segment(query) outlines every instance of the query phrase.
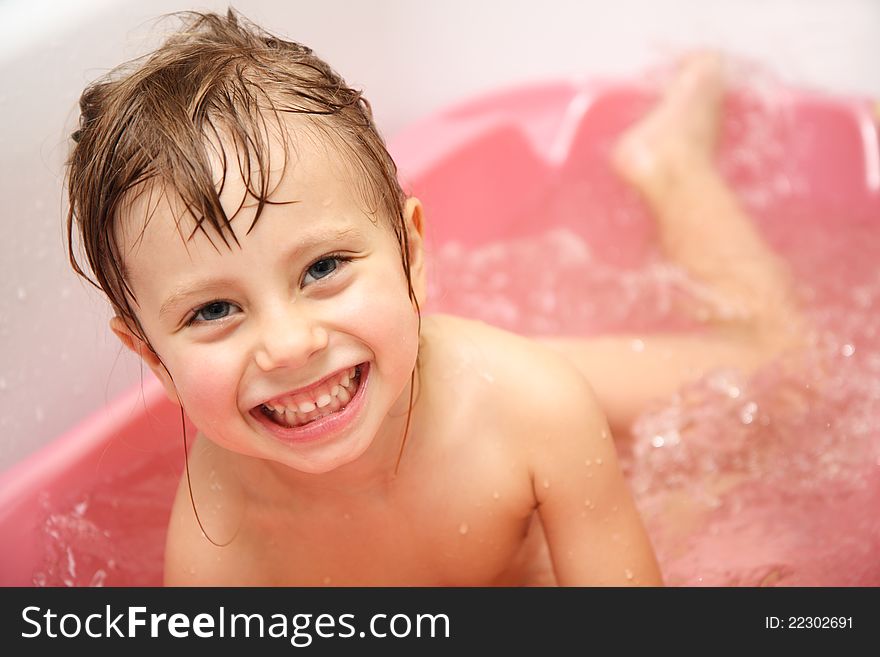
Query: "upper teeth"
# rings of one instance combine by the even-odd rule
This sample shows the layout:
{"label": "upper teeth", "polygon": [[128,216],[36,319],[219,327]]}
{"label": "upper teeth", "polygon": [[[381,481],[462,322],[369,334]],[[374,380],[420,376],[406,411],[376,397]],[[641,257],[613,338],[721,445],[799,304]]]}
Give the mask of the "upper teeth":
{"label": "upper teeth", "polygon": [[353,380],[357,369],[353,367],[333,379],[327,380],[320,386],[305,393],[275,400],[271,403],[264,403],[265,408],[280,414],[285,412],[292,413],[308,413],[313,411],[317,408],[323,408],[329,405],[337,398],[344,404],[350,401],[355,384]]}

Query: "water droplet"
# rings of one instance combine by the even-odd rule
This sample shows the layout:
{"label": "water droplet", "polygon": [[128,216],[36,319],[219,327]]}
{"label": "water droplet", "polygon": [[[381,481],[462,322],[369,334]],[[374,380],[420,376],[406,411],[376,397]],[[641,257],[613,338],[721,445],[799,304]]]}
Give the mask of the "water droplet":
{"label": "water droplet", "polygon": [[497,500],[500,499],[500,493],[496,490],[494,490],[492,495],[493,499]]}
{"label": "water droplet", "polygon": [[728,396],[735,399],[740,397],[741,391],[739,387],[735,386],[730,386],[727,391]]}
{"label": "water droplet", "polygon": [[603,429],[601,433],[601,437],[606,440],[609,436],[609,432],[607,429]]}
{"label": "water droplet", "polygon": [[193,567],[191,566],[188,571],[190,575],[195,575],[196,572],[195,567]]}
{"label": "water droplet", "polygon": [[351,519],[351,515],[347,512],[343,514],[343,518],[346,520],[350,520]]}
{"label": "water droplet", "polygon": [[639,353],[643,352],[645,348],[644,342],[640,339],[634,339],[631,343],[631,347],[632,351]]}
{"label": "water droplet", "polygon": [[584,501],[584,505],[589,508],[592,508],[592,504],[590,499],[585,499]]}
{"label": "water droplet", "polygon": [[37,422],[42,422],[45,418],[45,413],[43,409],[43,408],[39,406],[35,408],[35,417]]}
{"label": "water droplet", "polygon": [[633,572],[629,569],[625,569],[624,574],[625,572],[625,575],[628,580],[633,580],[634,576]]}
{"label": "water droplet", "polygon": [[18,300],[22,301],[26,299],[27,297],[27,293],[25,289],[23,287],[19,286],[16,291],[16,295]]}
{"label": "water droplet", "polygon": [[754,402],[749,402],[744,405],[740,412],[740,419],[742,423],[747,425],[752,423],[754,420],[754,416],[758,409],[758,405]]}
{"label": "water droplet", "polygon": [[91,579],[89,585],[91,587],[103,587],[106,579],[106,573],[103,569],[98,569],[94,574]]}
{"label": "water droplet", "polygon": [[323,583],[324,585],[328,585],[331,583],[331,579],[329,576],[325,576],[323,579]]}
{"label": "water droplet", "polygon": [[661,435],[656,435],[652,438],[651,443],[653,447],[658,448],[663,447],[665,443],[665,438]]}
{"label": "water droplet", "polygon": [[468,533],[469,528],[467,523],[462,523],[459,527],[459,534],[464,535]]}
{"label": "water droplet", "polygon": [[550,487],[550,483],[548,479],[544,479],[543,482],[543,487],[546,489]]}
{"label": "water droplet", "polygon": [[855,346],[851,344],[844,344],[841,348],[841,354],[845,357],[851,357],[855,352]]}
{"label": "water droplet", "polygon": [[603,462],[602,458],[597,458],[596,460],[596,464],[598,465],[602,465],[603,463]]}
{"label": "water droplet", "polygon": [[481,372],[481,377],[490,383],[494,383],[495,379],[494,378],[490,373],[486,372]]}
{"label": "water droplet", "polygon": [[79,516],[83,516],[88,508],[88,501],[84,501],[74,505],[74,513]]}
{"label": "water droplet", "polygon": [[5,378],[0,377],[0,391],[4,391],[6,390],[8,386],[7,382]]}
{"label": "water droplet", "polygon": [[586,459],[585,461],[585,465],[589,467],[590,466],[592,465],[592,461],[590,459]]}

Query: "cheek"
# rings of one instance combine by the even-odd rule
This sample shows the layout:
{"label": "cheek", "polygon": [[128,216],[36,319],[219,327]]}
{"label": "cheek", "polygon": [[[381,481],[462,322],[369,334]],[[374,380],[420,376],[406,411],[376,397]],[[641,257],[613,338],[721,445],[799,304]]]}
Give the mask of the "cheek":
{"label": "cheek", "polygon": [[193,421],[205,431],[214,418],[219,421],[224,412],[237,409],[236,396],[240,380],[238,364],[218,350],[210,349],[190,349],[186,359],[174,362],[171,370],[176,388],[186,411]]}
{"label": "cheek", "polygon": [[418,348],[418,332],[419,322],[417,313],[409,297],[405,279],[402,272],[395,270],[379,272],[351,291],[351,300],[349,318],[352,328],[366,342],[381,355],[386,357],[393,356],[395,361],[401,361],[396,365],[409,375],[414,364]]}

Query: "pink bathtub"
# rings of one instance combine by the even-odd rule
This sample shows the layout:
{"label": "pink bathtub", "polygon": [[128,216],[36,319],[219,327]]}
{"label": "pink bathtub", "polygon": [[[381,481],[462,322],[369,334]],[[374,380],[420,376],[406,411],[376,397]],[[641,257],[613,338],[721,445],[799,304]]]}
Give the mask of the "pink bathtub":
{"label": "pink bathtub", "polygon": [[[591,222],[573,213],[555,213],[554,225],[605,247],[620,264],[638,262],[650,240],[649,222],[640,222],[623,245],[602,218],[623,203],[638,215],[637,203],[609,171],[607,154],[614,137],[645,110],[651,96],[633,87],[601,84],[579,85],[562,82],[527,86],[481,97],[430,117],[399,134],[392,145],[405,186],[422,199],[427,210],[429,239],[432,250],[454,242],[466,250],[499,240],[527,239],[541,228],[541,207],[556,190],[588,185]],[[4,538],[0,563],[0,583],[7,585],[160,585],[165,521],[183,463],[179,410],[166,401],[154,379],[149,379],[0,477],[0,525]],[[756,215],[794,217],[804,206],[855,224],[880,220],[880,145],[874,109],[868,101],[834,99],[808,93],[788,93],[760,115],[760,135],[754,132],[754,99],[747,94],[732,98],[722,141],[721,165]],[[785,193],[759,196],[770,169],[784,172]],[[772,141],[778,147],[758,161],[749,158],[749,140]],[[432,307],[446,309],[454,295],[437,294]]]}

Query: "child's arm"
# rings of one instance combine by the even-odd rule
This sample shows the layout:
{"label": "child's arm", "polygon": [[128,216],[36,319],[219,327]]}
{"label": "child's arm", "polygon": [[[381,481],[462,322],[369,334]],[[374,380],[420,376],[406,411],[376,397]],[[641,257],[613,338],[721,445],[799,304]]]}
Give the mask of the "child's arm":
{"label": "child's arm", "polygon": [[546,399],[547,407],[555,411],[542,418],[542,436],[537,436],[539,442],[530,459],[533,487],[558,582],[562,586],[608,586],[663,585],[656,558],[626,482],[619,467],[613,440],[604,417],[588,384],[575,371],[547,391],[554,400]]}

